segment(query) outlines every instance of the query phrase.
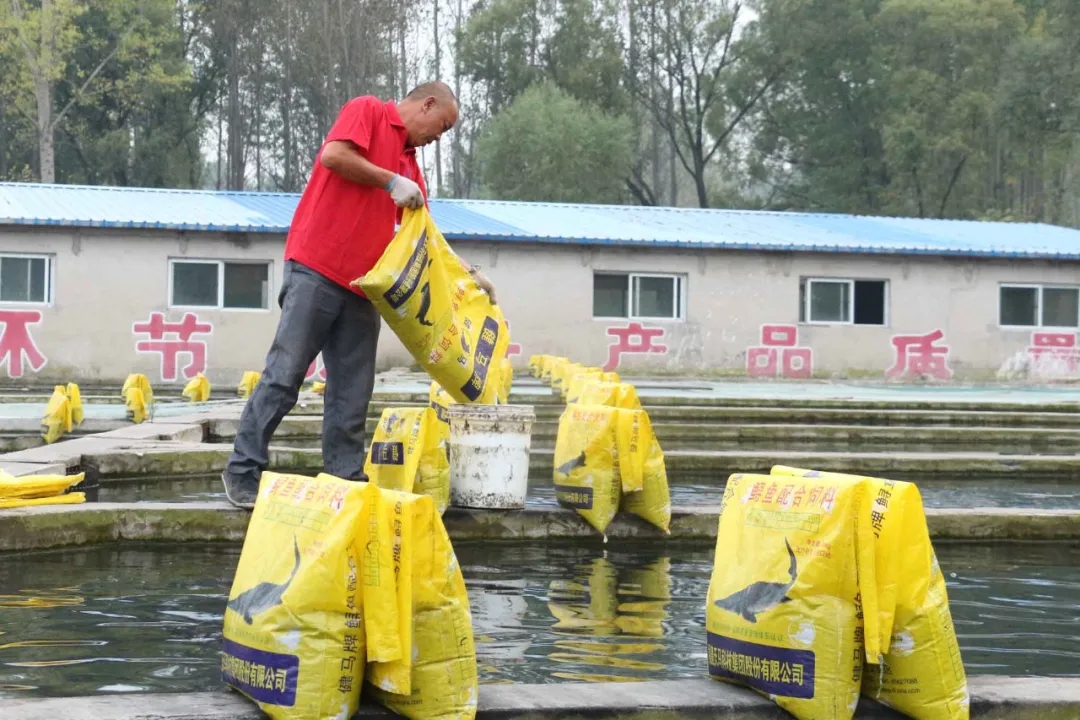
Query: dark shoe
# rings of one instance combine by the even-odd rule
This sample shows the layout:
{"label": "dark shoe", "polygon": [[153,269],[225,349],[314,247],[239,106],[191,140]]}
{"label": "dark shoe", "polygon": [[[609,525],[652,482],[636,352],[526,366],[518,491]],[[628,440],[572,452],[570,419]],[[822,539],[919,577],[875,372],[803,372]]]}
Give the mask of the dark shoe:
{"label": "dark shoe", "polygon": [[237,507],[250,510],[254,509],[259,487],[259,482],[249,477],[240,478],[229,476],[226,472],[222,472],[222,478],[228,501]]}

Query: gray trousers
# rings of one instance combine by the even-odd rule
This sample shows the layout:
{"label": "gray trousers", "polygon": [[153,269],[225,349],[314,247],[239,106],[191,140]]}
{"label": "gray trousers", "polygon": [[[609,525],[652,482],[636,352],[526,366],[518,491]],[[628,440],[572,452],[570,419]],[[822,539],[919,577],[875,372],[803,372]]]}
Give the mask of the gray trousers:
{"label": "gray trousers", "polygon": [[323,464],[327,473],[349,480],[367,480],[363,471],[368,407],[374,386],[376,351],[381,322],[377,310],[369,301],[311,269],[293,261],[286,261],[278,303],[283,312],[260,379],[243,410],[232,454],[226,466],[226,473],[233,477],[258,479],[269,464],[269,443],[281,420],[295,405],[308,368],[321,350],[326,371],[322,441]]}

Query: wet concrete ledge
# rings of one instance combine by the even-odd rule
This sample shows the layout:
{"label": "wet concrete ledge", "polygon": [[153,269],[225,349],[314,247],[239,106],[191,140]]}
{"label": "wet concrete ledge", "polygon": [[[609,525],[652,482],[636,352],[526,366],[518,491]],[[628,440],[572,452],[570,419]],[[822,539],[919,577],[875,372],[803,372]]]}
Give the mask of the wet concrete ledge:
{"label": "wet concrete ledge", "polygon": [[[0,551],[38,550],[118,541],[237,542],[243,540],[250,515],[224,502],[188,503],[89,503],[0,510]],[[1048,510],[991,508],[958,509],[927,509],[928,528],[934,542],[1035,541],[1080,542],[1080,510]],[[514,541],[575,539],[602,542],[601,536],[573,511],[552,507],[509,511],[498,511],[449,508],[443,519],[452,541]],[[622,514],[608,527],[608,541],[640,538],[655,542],[710,544],[716,539],[718,507],[673,508],[670,536],[635,517]]]}
{"label": "wet concrete ledge", "polygon": [[[628,683],[569,683],[554,685],[507,685],[481,686],[477,720],[502,720],[512,718],[699,718],[736,717],[745,720],[775,720],[791,718],[771,702],[747,690],[706,679]],[[6,720],[172,720],[254,720],[265,717],[252,703],[236,693],[225,691],[187,694],[142,694],[0,701],[0,711]],[[979,676],[968,678],[972,698],[971,717],[986,720],[1070,720],[1080,717],[1080,679],[1024,678]],[[902,716],[864,699],[854,716],[859,719],[893,720]],[[364,703],[356,717],[393,717],[385,708]]]}

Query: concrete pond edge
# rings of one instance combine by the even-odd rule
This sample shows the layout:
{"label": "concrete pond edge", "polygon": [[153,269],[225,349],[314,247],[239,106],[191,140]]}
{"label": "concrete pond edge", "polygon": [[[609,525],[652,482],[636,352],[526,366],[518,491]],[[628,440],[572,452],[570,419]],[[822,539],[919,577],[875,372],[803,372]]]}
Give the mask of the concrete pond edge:
{"label": "concrete pond edge", "polygon": [[[477,720],[502,720],[512,718],[640,718],[645,719],[738,717],[744,720],[777,720],[791,717],[772,702],[744,688],[705,679],[619,683],[617,692],[612,692],[612,683],[521,684],[481,686]],[[135,694],[12,700],[0,702],[5,720],[101,720],[254,720],[265,717],[253,703],[236,693],[225,691],[182,694]],[[986,720],[1063,720],[1080,717],[1080,678],[970,676],[971,717]],[[854,716],[859,719],[892,720],[902,716],[864,698]],[[365,701],[356,717],[394,717],[389,711]]]}
{"label": "concrete pond edge", "polygon": [[[182,503],[147,502],[143,503],[92,503],[30,507],[0,510],[0,552],[43,550],[119,541],[238,542],[244,538],[250,515],[224,502],[202,502]],[[927,523],[933,542],[1011,542],[1026,541],[1059,542],[1080,541],[1080,510],[1047,510],[988,508],[926,510]],[[602,544],[603,538],[574,511],[552,506],[503,511],[449,507],[442,519],[453,542],[485,541],[590,540]],[[701,545],[715,543],[719,506],[673,508],[669,535],[635,517],[620,513],[607,530],[607,542],[636,539]]]}

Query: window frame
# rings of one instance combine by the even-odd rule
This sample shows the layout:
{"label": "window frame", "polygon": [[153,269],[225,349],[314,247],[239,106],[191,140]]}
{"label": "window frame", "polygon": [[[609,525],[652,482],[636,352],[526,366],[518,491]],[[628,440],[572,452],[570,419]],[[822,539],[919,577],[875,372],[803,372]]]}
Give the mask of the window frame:
{"label": "window frame", "polygon": [[[804,325],[832,326],[889,327],[891,322],[890,311],[890,280],[881,278],[809,276],[800,277],[800,292],[802,293],[799,324]],[[811,285],[816,282],[820,283],[843,284],[848,285],[848,305],[847,309],[849,320],[845,321],[821,320],[811,320]],[[883,302],[882,323],[855,323],[855,300],[856,294],[855,285],[860,282],[883,283]]]}
{"label": "window frame", "polygon": [[[677,273],[637,272],[623,271],[593,270],[593,302],[595,302],[595,278],[600,275],[625,277],[627,284],[627,316],[593,316],[593,321],[610,322],[622,321],[645,322],[685,322],[687,307],[687,289],[686,274]],[[676,315],[669,317],[638,316],[635,312],[635,280],[641,278],[652,278],[667,279],[675,281]]]}
{"label": "window frame", "polygon": [[[167,308],[196,312],[201,310],[206,311],[221,311],[247,313],[272,313],[274,295],[273,286],[273,260],[244,260],[201,258],[181,258],[169,257],[168,261],[167,278]],[[225,289],[225,264],[261,265],[266,267],[267,273],[267,308],[258,308],[228,307],[224,305]],[[175,264],[193,264],[216,265],[218,269],[217,280],[217,305],[183,305],[174,303],[174,268]]]}
{"label": "window frame", "polygon": [[[1056,331],[1080,331],[1080,312],[1078,312],[1078,320],[1076,326],[1069,326],[1047,325],[1043,324],[1043,313],[1044,307],[1043,296],[1044,290],[1071,290],[1078,293],[1078,304],[1080,304],[1080,285],[1030,283],[1026,282],[998,282],[998,305],[997,322],[999,329],[1010,331],[1024,331],[1028,332],[1045,330]],[[1006,288],[1036,290],[1036,325],[1006,325],[1002,323],[1002,291]]]}
{"label": "window frame", "polygon": [[0,300],[0,306],[29,307],[52,307],[54,303],[55,271],[55,255],[46,253],[4,252],[0,252],[0,263],[6,258],[34,260],[45,260],[45,299],[41,301],[12,301]]}

